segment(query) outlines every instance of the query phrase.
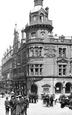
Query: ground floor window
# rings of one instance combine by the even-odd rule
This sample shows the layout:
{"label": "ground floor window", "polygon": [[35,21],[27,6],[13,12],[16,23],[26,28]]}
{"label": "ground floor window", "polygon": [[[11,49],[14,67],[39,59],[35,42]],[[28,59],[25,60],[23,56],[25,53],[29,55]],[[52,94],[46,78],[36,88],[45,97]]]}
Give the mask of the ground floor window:
{"label": "ground floor window", "polygon": [[32,93],[36,93],[37,95],[37,85],[33,84],[31,86],[31,91]]}
{"label": "ground floor window", "polygon": [[55,88],[55,93],[61,93],[62,91],[62,83],[58,82],[60,83],[56,83]]}
{"label": "ground floor window", "polygon": [[49,88],[48,87],[46,88],[47,87],[43,88],[43,92],[45,93],[49,93]]}
{"label": "ground floor window", "polygon": [[71,87],[71,83],[66,83],[65,88],[65,93],[70,93]]}

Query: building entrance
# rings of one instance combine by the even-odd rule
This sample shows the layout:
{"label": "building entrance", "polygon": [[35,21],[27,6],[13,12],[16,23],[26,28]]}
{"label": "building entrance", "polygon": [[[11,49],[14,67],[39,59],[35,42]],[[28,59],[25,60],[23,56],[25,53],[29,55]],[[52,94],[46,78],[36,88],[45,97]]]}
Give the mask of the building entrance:
{"label": "building entrance", "polygon": [[36,93],[37,95],[37,89],[38,91],[37,85],[33,84],[31,86],[31,91],[32,93]]}

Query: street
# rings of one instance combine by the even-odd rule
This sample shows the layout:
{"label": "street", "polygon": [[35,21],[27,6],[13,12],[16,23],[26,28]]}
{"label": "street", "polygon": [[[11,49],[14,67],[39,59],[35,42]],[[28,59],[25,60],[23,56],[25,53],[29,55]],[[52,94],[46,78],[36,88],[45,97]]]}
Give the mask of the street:
{"label": "street", "polygon": [[[34,104],[34,103],[29,105],[29,107],[27,111],[27,115],[72,115],[72,110],[70,110],[70,109],[66,107],[62,109],[61,107],[60,109],[60,105],[58,102],[55,106],[54,104],[54,107],[45,107],[40,99],[37,103],[38,104]],[[5,115],[5,111],[4,102],[5,98],[1,98],[0,96],[0,115]],[[9,113],[9,115],[10,115],[10,114]]]}

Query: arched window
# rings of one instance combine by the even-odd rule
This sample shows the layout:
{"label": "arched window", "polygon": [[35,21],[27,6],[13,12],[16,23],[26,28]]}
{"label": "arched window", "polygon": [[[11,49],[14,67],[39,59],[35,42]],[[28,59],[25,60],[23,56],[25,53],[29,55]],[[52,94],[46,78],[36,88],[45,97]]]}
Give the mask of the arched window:
{"label": "arched window", "polygon": [[44,20],[44,16],[41,12],[40,17],[40,21],[43,22]]}
{"label": "arched window", "polygon": [[36,84],[32,84],[31,87],[31,91],[32,93],[36,93],[37,95],[37,92],[38,88]]}
{"label": "arched window", "polygon": [[61,93],[62,91],[62,83],[58,82],[57,84],[56,82],[55,89],[55,93]]}
{"label": "arched window", "polygon": [[33,20],[36,21],[36,16],[33,16]]}
{"label": "arched window", "polygon": [[65,93],[70,93],[71,83],[66,83],[65,87],[66,85],[65,89]]}

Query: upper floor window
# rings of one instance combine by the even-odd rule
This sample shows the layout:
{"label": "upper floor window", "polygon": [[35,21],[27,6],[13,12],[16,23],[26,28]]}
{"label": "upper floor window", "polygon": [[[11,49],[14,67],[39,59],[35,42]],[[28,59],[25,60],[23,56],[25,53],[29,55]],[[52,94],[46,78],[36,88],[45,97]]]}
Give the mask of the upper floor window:
{"label": "upper floor window", "polygon": [[59,75],[66,75],[66,65],[59,65]]}
{"label": "upper floor window", "polygon": [[42,75],[42,73],[43,65],[41,64],[30,64],[32,65],[28,65],[27,71],[28,75]]}
{"label": "upper floor window", "polygon": [[39,74],[38,70],[39,72],[38,66],[40,65],[36,64],[35,65],[35,75],[38,75]]}
{"label": "upper floor window", "polygon": [[36,32],[32,32],[31,34],[31,38],[36,38]]}
{"label": "upper floor window", "polygon": [[41,12],[40,17],[40,21],[43,22],[44,20],[44,16]]}
{"label": "upper floor window", "polygon": [[59,48],[59,56],[61,57],[65,57],[66,55],[66,48]]}
{"label": "upper floor window", "polygon": [[27,56],[32,57],[38,57],[42,56],[42,47],[30,47],[29,51],[27,52]]}
{"label": "upper floor window", "polygon": [[35,55],[37,58],[38,54],[38,47],[35,47]]}
{"label": "upper floor window", "polygon": [[30,58],[32,56],[33,58],[34,54],[34,48],[32,47],[31,46],[30,50],[29,54],[30,52]]}
{"label": "upper floor window", "polygon": [[36,21],[36,16],[35,17],[34,15],[33,20]]}
{"label": "upper floor window", "polygon": [[37,55],[42,56],[42,47],[40,47],[39,50],[38,54],[39,52],[39,54]]}
{"label": "upper floor window", "polygon": [[46,22],[48,20],[47,16],[46,18]]}

